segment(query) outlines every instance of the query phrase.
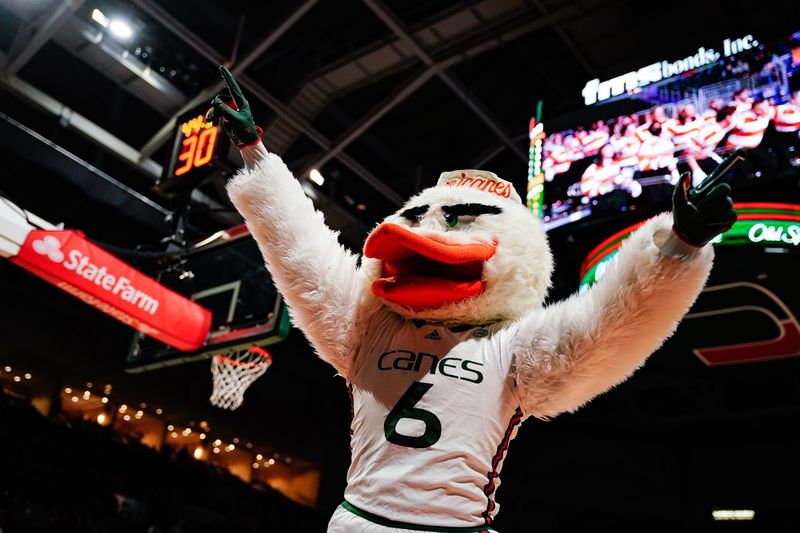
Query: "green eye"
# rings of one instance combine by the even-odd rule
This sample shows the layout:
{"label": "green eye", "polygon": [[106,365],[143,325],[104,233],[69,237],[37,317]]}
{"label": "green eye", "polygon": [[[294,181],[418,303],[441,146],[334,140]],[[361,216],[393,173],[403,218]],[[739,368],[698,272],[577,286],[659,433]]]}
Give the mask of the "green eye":
{"label": "green eye", "polygon": [[452,228],[456,226],[458,222],[458,218],[457,216],[452,214],[447,213],[444,215],[444,219],[446,224],[449,228]]}

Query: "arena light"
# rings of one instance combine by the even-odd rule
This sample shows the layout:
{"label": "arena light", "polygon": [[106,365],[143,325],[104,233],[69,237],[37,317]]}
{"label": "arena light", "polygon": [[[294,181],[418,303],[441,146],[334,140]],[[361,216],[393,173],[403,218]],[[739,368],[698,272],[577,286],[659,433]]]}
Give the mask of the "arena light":
{"label": "arena light", "polygon": [[196,447],[193,453],[194,458],[198,460],[203,458],[203,448],[199,446],[197,447]]}
{"label": "arena light", "polygon": [[108,27],[110,23],[110,19],[99,9],[95,8],[91,14],[91,18],[100,25],[104,27]]}
{"label": "arena light", "polygon": [[103,404],[107,404],[109,400],[108,399],[107,397],[103,397],[102,396],[101,401]]}
{"label": "arena light", "polygon": [[309,180],[321,187],[324,183],[325,180],[318,169],[312,169],[309,173]]}
{"label": "arena light", "polygon": [[96,419],[98,424],[103,426],[106,420],[106,415],[103,413],[99,413]]}
{"label": "arena light", "polygon": [[25,379],[28,380],[32,379],[32,375],[29,373],[25,373],[24,376]]}
{"label": "arena light", "polygon": [[129,24],[125,21],[120,19],[114,19],[110,21],[110,22],[108,27],[111,33],[116,37],[122,40],[126,40],[130,39],[133,35],[133,30]]}
{"label": "arena light", "polygon": [[729,510],[719,509],[721,510],[712,510],[712,518],[717,521],[730,520],[753,520],[755,514],[754,510],[747,509]]}
{"label": "arena light", "polygon": [[16,382],[20,382],[21,380],[20,376],[14,376],[13,379]]}

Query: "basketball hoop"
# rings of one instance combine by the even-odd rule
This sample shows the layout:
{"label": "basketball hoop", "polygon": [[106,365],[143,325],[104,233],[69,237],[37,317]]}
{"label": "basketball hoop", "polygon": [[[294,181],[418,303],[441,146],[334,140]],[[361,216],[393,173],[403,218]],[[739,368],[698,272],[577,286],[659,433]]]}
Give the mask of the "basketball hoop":
{"label": "basketball hoop", "polygon": [[210,398],[210,403],[217,407],[234,410],[241,406],[245,390],[257,379],[263,374],[272,363],[272,359],[268,352],[256,345],[245,349],[233,349],[221,354],[215,355],[212,360],[211,370],[213,378],[213,392]]}

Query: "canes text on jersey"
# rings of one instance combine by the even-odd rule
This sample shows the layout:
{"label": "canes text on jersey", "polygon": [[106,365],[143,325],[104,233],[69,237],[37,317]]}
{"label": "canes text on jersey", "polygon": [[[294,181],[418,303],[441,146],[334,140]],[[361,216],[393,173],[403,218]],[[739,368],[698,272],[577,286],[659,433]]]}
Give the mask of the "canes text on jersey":
{"label": "canes text on jersey", "polygon": [[394,370],[418,372],[425,367],[430,374],[436,374],[438,369],[439,374],[446,377],[463,380],[477,384],[483,382],[483,374],[475,367],[482,367],[484,363],[453,357],[440,358],[434,354],[398,349],[382,353],[377,362],[379,371]]}

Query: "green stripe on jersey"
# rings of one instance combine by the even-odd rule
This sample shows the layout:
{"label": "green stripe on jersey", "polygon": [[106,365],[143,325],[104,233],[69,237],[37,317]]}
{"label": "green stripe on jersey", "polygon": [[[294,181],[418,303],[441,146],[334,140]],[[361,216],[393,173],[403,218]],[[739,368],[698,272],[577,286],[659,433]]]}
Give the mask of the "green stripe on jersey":
{"label": "green stripe on jersey", "polygon": [[364,519],[382,526],[419,531],[454,533],[477,533],[489,531],[493,531],[488,526],[484,525],[472,527],[447,527],[425,526],[410,524],[386,519],[363,510],[354,506],[345,500],[341,505],[348,511]]}

